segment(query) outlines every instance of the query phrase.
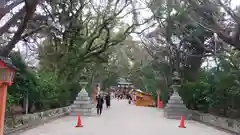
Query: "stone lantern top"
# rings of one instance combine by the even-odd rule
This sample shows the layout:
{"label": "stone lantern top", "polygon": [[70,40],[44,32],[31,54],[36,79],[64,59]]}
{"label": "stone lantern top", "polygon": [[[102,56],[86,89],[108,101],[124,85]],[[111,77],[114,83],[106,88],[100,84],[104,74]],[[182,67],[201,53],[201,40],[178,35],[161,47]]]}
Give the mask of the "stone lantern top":
{"label": "stone lantern top", "polygon": [[177,71],[175,71],[174,70],[172,79],[177,81],[181,79],[180,78],[179,75]]}
{"label": "stone lantern top", "polygon": [[181,82],[181,80],[177,71],[175,71],[174,70],[172,79],[173,83],[171,87],[174,89],[175,92],[177,89],[175,89],[181,87],[180,83],[181,84],[180,80]]}
{"label": "stone lantern top", "polygon": [[87,97],[88,95],[87,91],[86,90],[86,85],[89,83],[87,82],[78,82],[83,85],[81,90],[78,94],[78,96],[82,97],[83,96]]}

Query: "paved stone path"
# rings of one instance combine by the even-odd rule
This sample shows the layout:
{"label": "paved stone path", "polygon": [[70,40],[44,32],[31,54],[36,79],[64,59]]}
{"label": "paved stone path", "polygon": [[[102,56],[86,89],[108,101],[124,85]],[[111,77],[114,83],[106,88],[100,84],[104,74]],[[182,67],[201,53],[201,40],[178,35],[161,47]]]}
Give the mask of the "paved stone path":
{"label": "paved stone path", "polygon": [[183,129],[182,128],[178,128],[179,122],[178,120],[170,120],[163,117],[163,112],[154,108],[142,107],[137,107],[133,105],[128,105],[126,100],[120,101],[112,100],[112,108],[108,109],[104,109],[102,116],[93,117],[87,118],[83,117],[82,120],[84,127],[82,128],[75,128],[76,121],[77,117],[68,116],[37,127],[20,134],[18,135],[162,135],[222,135],[230,135],[230,134],[202,124],[192,121],[184,121],[187,128]]}

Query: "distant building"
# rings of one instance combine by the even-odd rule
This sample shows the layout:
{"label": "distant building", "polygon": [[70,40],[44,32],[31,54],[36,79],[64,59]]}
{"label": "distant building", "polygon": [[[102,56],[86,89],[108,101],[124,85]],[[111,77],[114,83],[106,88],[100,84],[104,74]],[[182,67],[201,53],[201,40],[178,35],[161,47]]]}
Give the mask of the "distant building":
{"label": "distant building", "polygon": [[121,77],[117,79],[118,88],[133,88],[133,84],[128,80],[124,78]]}

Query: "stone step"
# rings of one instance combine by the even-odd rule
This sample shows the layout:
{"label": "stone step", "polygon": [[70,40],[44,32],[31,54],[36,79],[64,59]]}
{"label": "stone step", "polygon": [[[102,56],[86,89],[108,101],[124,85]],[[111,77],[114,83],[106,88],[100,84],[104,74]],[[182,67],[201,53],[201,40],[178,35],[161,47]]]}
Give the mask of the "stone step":
{"label": "stone step", "polygon": [[79,91],[78,96],[78,97],[82,96],[85,97],[89,97],[88,93],[80,93]]}
{"label": "stone step", "polygon": [[187,109],[185,105],[183,104],[167,104],[165,108],[180,108]]}
{"label": "stone step", "polygon": [[85,114],[90,114],[93,113],[94,114],[98,111],[95,109],[88,110],[90,109],[87,110],[85,109],[73,109],[73,111],[72,109],[70,113],[82,114],[80,115]]}
{"label": "stone step", "polygon": [[72,103],[71,108],[83,108],[84,109],[95,108],[95,105],[93,104],[73,104]]}
{"label": "stone step", "polygon": [[166,106],[164,109],[164,111],[175,111],[180,112],[178,111],[183,112],[188,112],[189,110],[187,108],[183,107],[172,107]]}
{"label": "stone step", "polygon": [[73,108],[72,107],[71,112],[76,112],[74,111],[79,112],[91,112],[95,110],[92,108],[87,109],[79,108]]}
{"label": "stone step", "polygon": [[181,100],[170,100],[169,99],[168,104],[183,104],[183,101]]}
{"label": "stone step", "polygon": [[76,100],[72,103],[75,104],[92,104],[92,101],[89,100],[85,101]]}
{"label": "stone step", "polygon": [[[173,119],[180,120],[181,118],[181,116],[177,115],[164,115],[165,117],[169,119]],[[190,120],[192,118],[190,116],[186,115],[185,117],[184,115],[184,120]]]}
{"label": "stone step", "polygon": [[68,115],[73,116],[78,116],[80,113],[80,116],[97,116],[97,114],[95,113],[82,113],[76,112],[72,112]]}
{"label": "stone step", "polygon": [[168,111],[170,112],[164,111],[164,116],[165,114],[168,115],[172,115],[181,116],[185,116],[189,114],[188,112],[174,112]]}
{"label": "stone step", "polygon": [[72,107],[71,112],[93,112],[95,110],[91,108],[92,109],[84,109],[80,108],[82,109],[78,108],[73,108]]}
{"label": "stone step", "polygon": [[174,112],[164,112],[164,115],[168,115],[181,116],[185,116],[186,114],[187,113]]}
{"label": "stone step", "polygon": [[180,120],[181,118],[181,116],[175,115],[166,115],[165,117],[169,119],[173,119]]}
{"label": "stone step", "polygon": [[90,97],[76,97],[76,100],[79,101],[86,101],[91,100]]}
{"label": "stone step", "polygon": [[84,110],[92,110],[93,108],[94,107],[83,108],[75,107],[71,107],[71,110],[79,110],[77,109]]}
{"label": "stone step", "polygon": [[184,112],[186,113],[174,112],[164,112],[164,116],[167,118],[172,119],[181,119],[181,115],[182,117],[183,115],[186,120],[190,119],[191,115],[189,115],[189,113]]}

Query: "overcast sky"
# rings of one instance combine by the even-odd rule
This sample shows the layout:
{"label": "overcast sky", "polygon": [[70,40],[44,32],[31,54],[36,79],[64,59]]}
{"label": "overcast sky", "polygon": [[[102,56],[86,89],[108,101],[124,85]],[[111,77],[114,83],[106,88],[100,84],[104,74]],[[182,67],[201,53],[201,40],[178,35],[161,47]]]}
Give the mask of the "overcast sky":
{"label": "overcast sky", "polygon": [[240,4],[240,0],[232,0],[233,7],[234,6],[236,6]]}

